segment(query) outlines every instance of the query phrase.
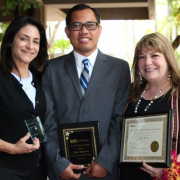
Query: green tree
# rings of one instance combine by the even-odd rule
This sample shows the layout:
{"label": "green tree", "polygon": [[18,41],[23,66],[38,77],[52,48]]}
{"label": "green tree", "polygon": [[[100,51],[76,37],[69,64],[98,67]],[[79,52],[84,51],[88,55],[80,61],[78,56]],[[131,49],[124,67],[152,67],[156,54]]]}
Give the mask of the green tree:
{"label": "green tree", "polygon": [[169,40],[172,44],[172,46],[175,51],[175,55],[176,59],[180,62],[180,48],[178,48],[180,43],[180,0],[156,0],[156,31],[165,35]]}
{"label": "green tree", "polygon": [[10,23],[0,23],[0,46],[1,48],[1,44],[3,36],[4,33],[9,24]]}
{"label": "green tree", "polygon": [[170,7],[171,13],[172,16],[175,17],[177,23],[180,24],[180,0],[168,0],[168,3]]}
{"label": "green tree", "polygon": [[180,37],[179,32],[180,34],[179,30],[180,24],[180,0],[168,0],[168,2],[170,9],[170,20],[174,22],[176,29],[175,27],[176,33],[176,37],[172,44],[173,48],[175,49],[179,46],[180,42]]}
{"label": "green tree", "polygon": [[42,8],[42,4],[41,3],[39,0],[2,0],[3,4],[4,2],[5,7],[6,8],[2,10],[1,13],[4,16],[10,15],[11,14],[9,10],[9,9],[13,9],[14,10],[19,7],[23,9],[23,11],[27,11],[26,10],[31,8],[32,5],[35,8]]}
{"label": "green tree", "polygon": [[60,49],[58,50],[62,50],[61,51],[64,55],[65,49],[69,49],[71,44],[69,40],[63,39],[58,39],[57,41],[56,39],[51,49],[50,50],[51,53],[53,53],[57,50]]}

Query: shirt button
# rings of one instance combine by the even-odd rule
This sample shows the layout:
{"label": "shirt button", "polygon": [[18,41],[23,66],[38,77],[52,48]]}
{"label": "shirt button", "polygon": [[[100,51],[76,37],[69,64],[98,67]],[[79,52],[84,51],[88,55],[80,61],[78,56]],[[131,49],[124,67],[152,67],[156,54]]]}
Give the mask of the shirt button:
{"label": "shirt button", "polygon": [[38,156],[41,157],[41,155]]}
{"label": "shirt button", "polygon": [[36,165],[39,167],[39,164]]}
{"label": "shirt button", "polygon": [[34,85],[33,81],[32,84],[33,85]]}
{"label": "shirt button", "polygon": [[36,102],[39,103],[39,101]]}
{"label": "shirt button", "polygon": [[84,111],[81,111],[80,115],[81,113],[81,116],[83,116],[85,115]]}
{"label": "shirt button", "polygon": [[32,117],[35,117],[35,115],[32,115]]}

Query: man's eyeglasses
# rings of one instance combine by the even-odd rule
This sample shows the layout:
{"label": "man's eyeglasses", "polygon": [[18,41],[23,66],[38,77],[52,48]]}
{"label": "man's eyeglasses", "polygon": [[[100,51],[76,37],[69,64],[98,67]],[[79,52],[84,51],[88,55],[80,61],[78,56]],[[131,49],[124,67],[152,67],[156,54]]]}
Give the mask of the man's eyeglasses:
{"label": "man's eyeglasses", "polygon": [[92,31],[96,29],[97,27],[98,25],[99,27],[99,23],[97,22],[90,22],[84,23],[77,22],[69,24],[68,28],[69,27],[72,31],[80,31],[83,27],[84,26],[85,26],[87,30]]}

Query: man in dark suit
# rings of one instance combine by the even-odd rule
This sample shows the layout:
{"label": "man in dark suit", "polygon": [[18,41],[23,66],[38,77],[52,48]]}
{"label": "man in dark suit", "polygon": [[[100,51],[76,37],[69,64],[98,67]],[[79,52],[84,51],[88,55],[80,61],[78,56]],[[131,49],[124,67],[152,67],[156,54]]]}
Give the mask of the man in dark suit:
{"label": "man in dark suit", "polygon": [[[103,180],[119,180],[118,164],[120,149],[120,123],[122,114],[127,102],[130,86],[130,75],[128,62],[112,57],[106,55],[97,49],[97,45],[101,32],[102,28],[100,25],[100,17],[96,10],[84,4],[80,4],[73,7],[68,13],[66,19],[66,26],[65,31],[72,44],[74,50],[70,54],[56,58],[50,61],[43,76],[43,80],[42,84],[45,94],[47,103],[46,120],[44,126],[48,136],[48,139],[45,145],[47,161],[49,169],[49,176],[50,180],[61,179],[74,179],[87,180],[91,179],[95,180],[99,178]],[[68,160],[60,155],[60,150],[58,131],[58,124],[96,121],[98,120],[99,122],[100,139],[102,147],[96,159],[91,164],[82,174],[73,172],[73,169],[82,169],[83,165],[77,165],[73,164]],[[85,67],[82,62],[85,58],[87,61]],[[82,73],[85,69],[85,74]]]}

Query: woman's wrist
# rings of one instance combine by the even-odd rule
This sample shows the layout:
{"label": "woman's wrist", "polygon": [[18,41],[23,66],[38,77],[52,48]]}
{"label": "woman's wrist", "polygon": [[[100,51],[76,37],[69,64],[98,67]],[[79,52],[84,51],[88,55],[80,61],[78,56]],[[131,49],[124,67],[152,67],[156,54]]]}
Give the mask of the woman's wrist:
{"label": "woman's wrist", "polygon": [[11,154],[15,154],[15,149],[14,144],[4,141],[5,140],[0,139],[0,151],[5,152]]}

